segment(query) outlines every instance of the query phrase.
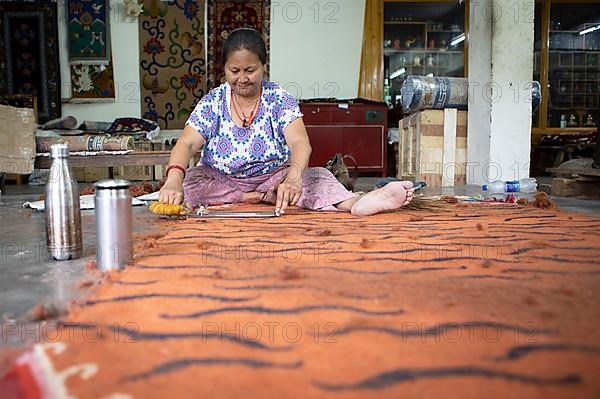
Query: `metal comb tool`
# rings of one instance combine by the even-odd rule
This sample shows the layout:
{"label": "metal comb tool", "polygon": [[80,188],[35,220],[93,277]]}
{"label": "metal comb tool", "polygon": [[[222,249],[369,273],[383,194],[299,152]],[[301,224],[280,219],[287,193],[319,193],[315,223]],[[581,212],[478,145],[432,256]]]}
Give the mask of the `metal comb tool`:
{"label": "metal comb tool", "polygon": [[279,213],[273,210],[274,211],[213,211],[201,206],[195,211],[187,215],[187,217],[198,218],[263,218],[278,217],[281,215]]}

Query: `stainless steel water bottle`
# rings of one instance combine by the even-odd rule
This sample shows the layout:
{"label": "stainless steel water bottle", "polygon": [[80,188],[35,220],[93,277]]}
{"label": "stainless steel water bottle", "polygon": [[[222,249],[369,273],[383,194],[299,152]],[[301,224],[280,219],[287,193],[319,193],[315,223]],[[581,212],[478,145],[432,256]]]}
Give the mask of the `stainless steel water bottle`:
{"label": "stainless steel water bottle", "polygon": [[69,150],[67,144],[53,144],[51,148],[51,156],[53,160],[49,173],[45,194],[45,204],[47,245],[50,256],[57,260],[78,259],[82,254],[82,241],[81,218],[78,186],[68,162]]}
{"label": "stainless steel water bottle", "polygon": [[96,248],[98,270],[105,271],[123,268],[132,261],[133,255],[132,224],[132,197],[129,190],[130,182],[126,180],[103,180],[96,183],[95,205],[97,237]]}

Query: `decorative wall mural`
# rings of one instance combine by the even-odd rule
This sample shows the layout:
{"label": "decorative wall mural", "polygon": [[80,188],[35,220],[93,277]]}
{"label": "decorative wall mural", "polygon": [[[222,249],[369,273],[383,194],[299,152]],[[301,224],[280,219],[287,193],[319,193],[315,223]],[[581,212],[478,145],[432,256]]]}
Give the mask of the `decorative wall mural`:
{"label": "decorative wall mural", "polygon": [[42,123],[59,117],[61,112],[60,91],[60,80],[57,41],[57,22],[56,3],[31,1],[33,2],[0,2],[0,94],[20,94],[36,96],[37,102],[37,110],[38,122]]}
{"label": "decorative wall mural", "polygon": [[231,31],[240,28],[252,28],[261,32],[267,45],[267,51],[269,51],[270,15],[271,0],[219,0],[208,2],[208,88],[210,89],[219,85],[224,81],[224,77],[222,55],[223,43]]}
{"label": "decorative wall mural", "polygon": [[144,0],[143,11],[139,18],[140,62],[140,73],[142,108],[142,117],[159,123],[161,129],[182,128],[189,115],[198,101],[206,92],[206,62],[204,48],[204,0],[175,0],[169,3],[156,0]]}

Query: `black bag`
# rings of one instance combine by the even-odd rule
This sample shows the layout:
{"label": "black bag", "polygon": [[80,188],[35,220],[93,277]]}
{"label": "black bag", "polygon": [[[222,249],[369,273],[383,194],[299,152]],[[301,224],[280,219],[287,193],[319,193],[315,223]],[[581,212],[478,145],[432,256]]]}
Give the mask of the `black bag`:
{"label": "black bag", "polygon": [[[347,154],[343,155],[340,153],[336,153],[327,163],[324,167],[331,172],[342,185],[349,191],[353,191],[356,182],[358,170],[356,159],[352,156]],[[354,176],[350,178],[350,173],[344,161],[349,158],[354,164]]]}

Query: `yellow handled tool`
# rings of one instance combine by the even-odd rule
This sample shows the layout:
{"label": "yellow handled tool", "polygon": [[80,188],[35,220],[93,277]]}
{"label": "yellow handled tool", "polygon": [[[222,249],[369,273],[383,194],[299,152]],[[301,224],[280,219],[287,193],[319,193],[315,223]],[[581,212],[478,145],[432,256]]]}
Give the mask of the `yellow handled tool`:
{"label": "yellow handled tool", "polygon": [[161,202],[152,202],[149,207],[149,210],[155,214],[159,215],[184,217],[203,218],[254,218],[279,217],[280,213],[276,211],[243,211],[239,212],[233,211],[217,211],[209,210],[206,206],[201,206],[192,211],[186,205],[174,205]]}
{"label": "yellow handled tool", "polygon": [[149,207],[149,210],[155,214],[159,215],[172,216],[187,216],[190,212],[185,206],[181,205],[168,204],[161,202],[152,202]]}

